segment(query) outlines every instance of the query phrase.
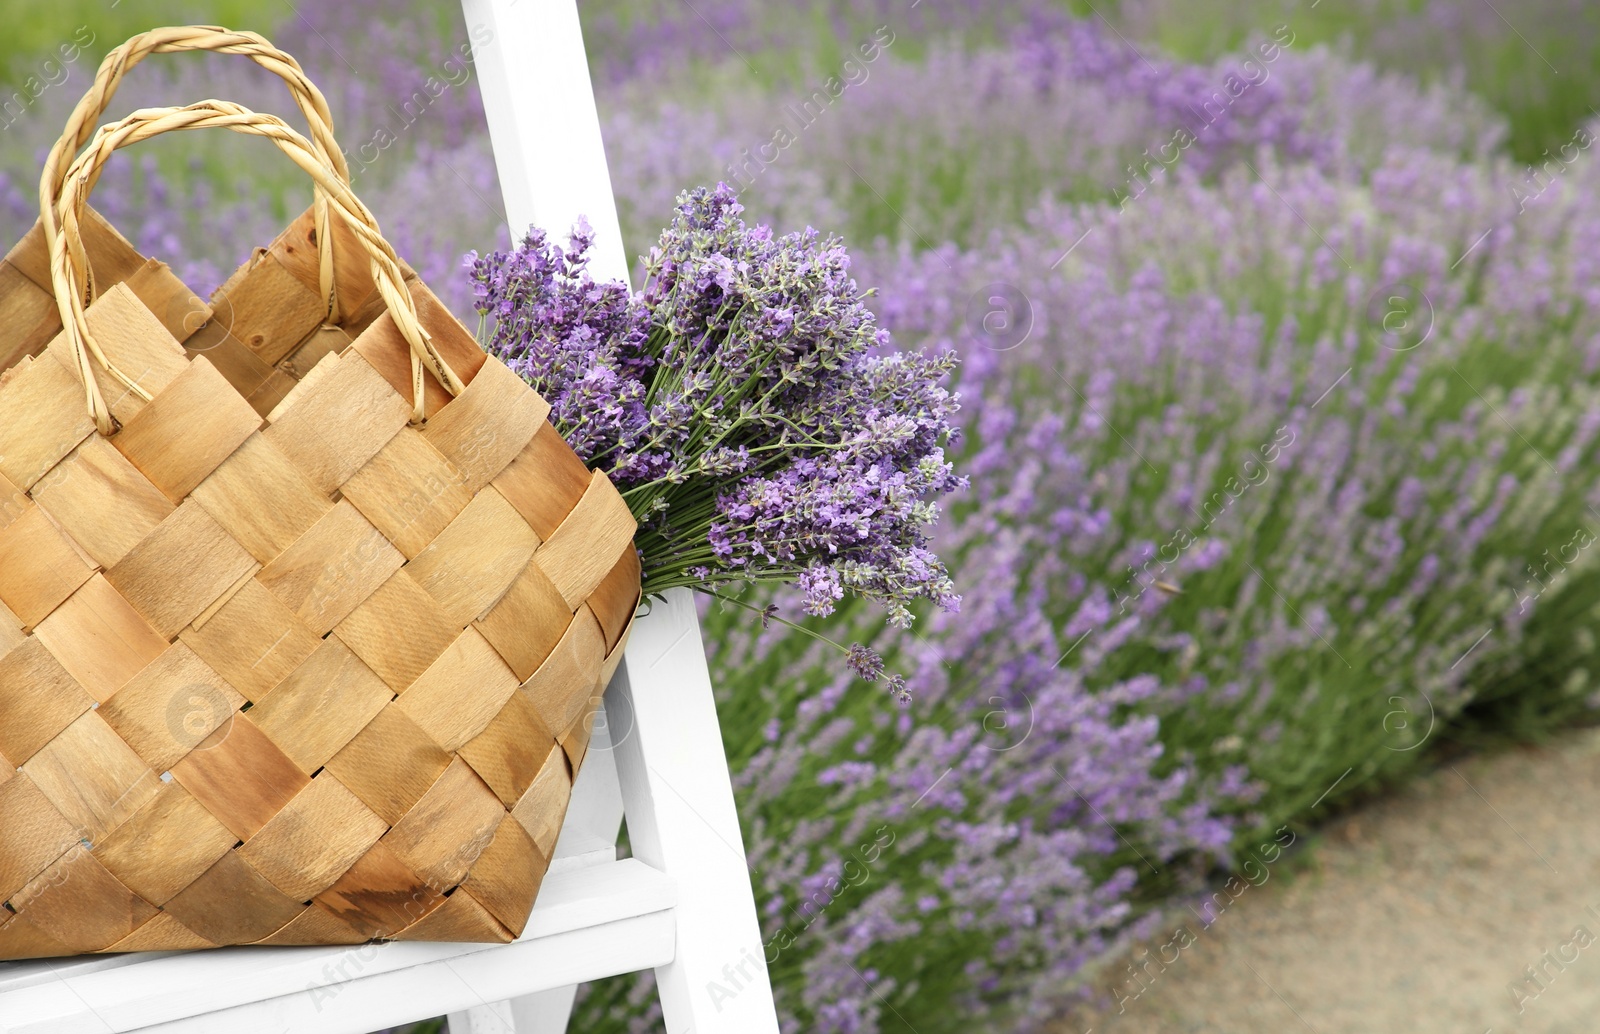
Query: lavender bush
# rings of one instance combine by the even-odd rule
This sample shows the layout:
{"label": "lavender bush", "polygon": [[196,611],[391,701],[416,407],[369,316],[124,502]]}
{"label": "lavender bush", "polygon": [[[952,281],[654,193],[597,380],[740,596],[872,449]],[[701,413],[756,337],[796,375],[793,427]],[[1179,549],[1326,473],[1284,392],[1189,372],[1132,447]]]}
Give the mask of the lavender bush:
{"label": "lavender bush", "polygon": [[[970,245],[1022,220],[1042,198],[1122,202],[1183,168],[1207,175],[1252,159],[1263,145],[1285,161],[1308,162],[1339,179],[1362,179],[1395,143],[1464,159],[1483,159],[1494,151],[1505,130],[1481,102],[1343,61],[1324,49],[1301,52],[1291,25],[1258,43],[1276,56],[1226,57],[1210,65],[1185,65],[1155,56],[1142,57],[1090,23],[1075,23],[1058,35],[1029,35],[1012,48],[971,52],[955,44],[935,45],[921,62],[900,61],[901,34],[876,61],[862,66],[867,77],[818,114],[803,106],[827,71],[786,96],[754,91],[692,91],[687,100],[649,80],[617,86],[604,110],[625,232],[641,251],[682,183],[726,181],[738,187],[746,206],[781,225],[848,226],[860,241],[882,237],[923,249],[951,240]],[[796,137],[786,148],[770,147],[781,129]]]}
{"label": "lavender bush", "polygon": [[[874,187],[922,178],[944,160],[938,137],[884,148],[885,167],[868,174],[859,148],[831,142],[822,123],[757,178],[745,196],[792,221],[836,219],[873,209],[862,228],[900,242],[868,263],[884,321],[905,341],[955,346],[966,360],[961,389],[973,400],[963,463],[976,497],[940,542],[989,650],[1064,662],[1085,701],[1138,681],[1143,694],[1123,712],[1165,717],[1140,780],[1178,774],[1213,814],[1233,814],[1240,828],[1300,817],[1349,769],[1342,792],[1399,775],[1482,692],[1500,694],[1544,720],[1592,708],[1593,638],[1570,634],[1599,599],[1588,553],[1551,567],[1545,559],[1593,524],[1595,407],[1592,169],[1578,166],[1528,205],[1513,193],[1529,173],[1493,153],[1504,129],[1472,98],[1413,87],[1321,51],[1281,56],[1267,114],[1208,162],[1180,162],[1123,203],[1076,203],[1070,170],[1056,200],[1038,204],[1028,164],[998,161],[969,209],[1021,185],[1013,202],[1034,205],[1026,226],[993,232],[964,249],[928,243],[969,234],[957,211],[891,189],[869,201],[833,187],[856,171]],[[918,879],[900,870],[880,897],[864,885],[844,919],[866,933],[814,949],[841,962],[775,963],[777,977],[808,988],[785,1000],[800,1029],[873,1029],[896,1022],[864,989],[869,980],[916,1029],[960,1029],[900,974],[967,988],[958,1013],[1025,1024],[1004,992],[1036,978],[1023,1000],[1042,1013],[1088,954],[1056,949],[1067,970],[1038,969],[1029,936],[988,936],[932,961],[926,935],[972,921],[948,890],[965,870],[950,843],[918,860],[935,893],[910,905]],[[951,780],[876,741],[842,761],[803,723],[773,731],[796,757],[785,766],[786,804],[823,773],[861,787],[848,804],[833,796],[797,817],[761,812],[817,868],[851,838],[811,816],[868,811],[895,789],[897,769],[920,772],[925,809]],[[971,644],[943,623],[934,635],[875,643],[909,670],[917,696],[948,702],[953,678],[966,698],[935,721],[980,728],[1038,717],[1027,679],[964,668]],[[628,211],[647,212],[666,183],[752,135],[722,128],[758,102],[724,101],[721,114],[692,116],[665,109],[680,147],[656,145],[630,165],[636,133],[621,133],[612,152],[647,192]],[[938,124],[990,67],[981,53],[936,68],[877,69],[880,84],[901,73],[917,85],[885,95],[920,115],[852,123],[855,140]],[[722,657],[742,683],[826,688],[815,662],[780,645]],[[974,320],[971,300],[986,282],[1015,290],[1026,339]],[[767,880],[774,937],[809,899],[786,873]],[[1034,762],[1079,755],[1094,736],[1069,737],[1056,728],[1035,744]],[[990,886],[1005,886],[1025,843],[989,841]],[[1159,867],[1187,855],[1136,823],[1124,831]],[[981,141],[1021,92],[973,108],[964,125]],[[916,666],[948,638],[966,648],[949,666]],[[738,615],[711,617],[718,639],[739,642]],[[829,713],[846,743],[869,725]],[[1325,119],[1341,95],[1361,98],[1345,119]],[[751,765],[782,751],[750,738]],[[1040,110],[1024,108],[1013,129],[1041,124]],[[1385,326],[1399,296],[1407,318]],[[963,796],[947,830],[970,815]]]}
{"label": "lavender bush", "polygon": [[1277,19],[1288,19],[1310,40],[1336,43],[1376,65],[1428,81],[1447,83],[1472,90],[1509,118],[1509,148],[1520,161],[1536,164],[1591,116],[1594,99],[1600,88],[1600,10],[1582,0],[1527,0],[1508,13],[1495,4],[1439,0],[1358,0],[1332,8],[1278,0],[1244,5],[1221,0],[1121,0],[1113,16],[1127,34],[1162,45],[1171,52],[1198,58],[1234,48],[1249,34]]}
{"label": "lavender bush", "polygon": [[[1519,131],[1443,74],[1417,83],[1309,44],[1326,33],[1296,16],[1237,27],[1227,57],[1170,58],[1135,36],[1139,51],[1050,4],[841,4],[819,19],[814,52],[785,64],[769,49],[788,28],[752,4],[696,2],[586,12],[619,201],[633,251],[646,250],[684,185],[737,180],[727,166],[761,142],[880,24],[896,37],[847,91],[740,185],[753,220],[845,232],[876,318],[905,347],[960,355],[963,443],[950,457],[969,478],[929,544],[949,563],[961,614],[925,607],[913,632],[884,626],[880,609],[848,602],[808,626],[879,649],[919,702],[903,712],[857,691],[822,647],[718,605],[704,615],[780,1008],[788,1031],[920,1030],[1040,1029],[1110,956],[1151,927],[1168,895],[1196,885],[1250,829],[1316,817],[1311,805],[1348,769],[1331,800],[1400,775],[1463,717],[1537,731],[1592,708],[1598,574],[1585,535],[1600,535],[1594,450],[1600,426],[1600,176],[1588,143],[1533,171],[1504,154]],[[474,301],[469,279],[451,273],[463,251],[510,246],[467,82],[422,114],[356,181],[402,252],[465,315]],[[305,14],[342,55],[296,28],[345,125],[376,133],[394,91],[433,73],[468,33],[419,11],[398,57],[330,19],[383,19],[359,4]],[[143,247],[231,266],[241,231],[220,232],[178,202],[206,181],[231,205],[250,165],[229,155],[226,169],[168,161],[108,174],[98,196]],[[588,988],[575,1024],[592,1030],[656,1030],[645,979]],[[0,226],[13,239],[31,223],[33,157],[7,149]],[[277,207],[251,242],[306,202],[288,176],[265,185]],[[1249,59],[1266,72],[1211,118],[1206,104]],[[746,596],[798,615],[802,594]],[[1161,155],[1181,127],[1194,137],[1169,164]],[[1435,1],[1429,19],[1482,5]],[[686,53],[707,59],[686,73],[667,60]],[[751,88],[746,59],[778,85]]]}

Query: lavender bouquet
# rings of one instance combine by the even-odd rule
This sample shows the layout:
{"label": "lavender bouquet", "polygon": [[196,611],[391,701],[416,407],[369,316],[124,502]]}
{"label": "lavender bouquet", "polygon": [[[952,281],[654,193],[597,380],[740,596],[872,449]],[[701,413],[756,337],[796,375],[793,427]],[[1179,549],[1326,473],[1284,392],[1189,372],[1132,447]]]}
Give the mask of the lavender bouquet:
{"label": "lavender bouquet", "polygon": [[[943,454],[960,434],[952,421],[959,399],[945,387],[956,362],[953,353],[910,354],[895,352],[849,273],[850,257],[840,242],[811,230],[777,237],[765,226],[746,227],[733,191],[721,185],[680,194],[674,219],[648,257],[645,288],[636,295],[622,282],[595,282],[586,271],[593,234],[581,223],[564,251],[535,228],[515,250],[468,258],[485,346],[546,397],[555,426],[590,467],[607,471],[636,515],[646,595],[686,586],[748,606],[723,588],[767,582],[798,583],[808,614],[827,616],[846,592],[881,603],[895,626],[909,627],[919,598],[953,610],[960,603],[944,565],[926,546],[940,496],[964,484]],[[858,644],[847,651],[852,668],[871,681],[885,674],[877,656]],[[891,689],[904,700],[903,681],[891,679]]]}

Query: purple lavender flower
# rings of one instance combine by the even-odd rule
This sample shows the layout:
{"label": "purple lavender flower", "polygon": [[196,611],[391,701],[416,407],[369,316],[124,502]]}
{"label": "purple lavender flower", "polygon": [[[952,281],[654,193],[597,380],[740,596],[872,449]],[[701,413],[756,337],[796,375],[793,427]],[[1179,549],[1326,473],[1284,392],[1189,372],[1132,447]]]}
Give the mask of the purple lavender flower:
{"label": "purple lavender flower", "polygon": [[639,519],[645,589],[655,594],[680,584],[706,589],[727,582],[796,581],[804,591],[806,612],[826,616],[847,593],[881,602],[895,625],[910,625],[914,600],[929,599],[948,610],[960,603],[942,563],[927,544],[939,497],[963,485],[942,451],[959,438],[952,421],[959,400],[943,386],[956,363],[952,353],[906,355],[894,351],[849,273],[850,258],[839,241],[808,231],[779,237],[763,226],[746,227],[733,191],[721,185],[680,195],[675,220],[650,255],[646,289],[635,299],[621,283],[595,284],[586,271],[592,236],[580,225],[564,252],[535,229],[514,252],[499,252],[470,263],[478,311],[494,323],[486,344],[549,399],[555,424],[586,462],[610,472]]}
{"label": "purple lavender flower", "polygon": [[885,670],[882,658],[869,648],[859,643],[853,643],[848,650],[848,664],[860,677],[868,681],[876,681],[884,676]]}

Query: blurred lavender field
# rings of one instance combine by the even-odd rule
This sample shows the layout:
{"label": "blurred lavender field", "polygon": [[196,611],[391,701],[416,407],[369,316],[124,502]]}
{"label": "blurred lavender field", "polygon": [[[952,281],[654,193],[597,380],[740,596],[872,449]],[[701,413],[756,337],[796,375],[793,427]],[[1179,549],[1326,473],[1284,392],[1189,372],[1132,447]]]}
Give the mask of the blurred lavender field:
{"label": "blurred lavender field", "polygon": [[[1509,30],[1469,1],[1341,5],[1121,3],[1100,5],[859,2],[770,11],[739,1],[583,6],[612,168],[630,251],[648,248],[680,188],[724,180],[740,189],[747,217],[844,233],[899,346],[959,351],[965,442],[956,459],[973,486],[950,504],[938,543],[965,598],[960,615],[928,613],[911,634],[892,631],[871,607],[851,607],[818,627],[873,643],[907,676],[916,703],[900,711],[805,640],[716,609],[706,615],[724,726],[787,1031],[1041,1030],[1107,983],[1096,974],[1252,843],[1307,823],[1413,769],[1440,743],[1532,736],[1593,716],[1600,579],[1589,547],[1600,533],[1600,177],[1592,144],[1600,119],[1579,99],[1596,74],[1592,11],[1565,0],[1520,5]],[[331,98],[360,191],[404,257],[471,323],[462,254],[509,242],[458,7],[361,2],[253,24],[300,57]],[[206,290],[307,202],[290,172],[258,162],[261,145],[204,139],[114,162],[95,203],[142,248]],[[0,159],[0,235],[13,240],[31,225],[37,160],[88,79],[89,60],[9,127]],[[281,88],[220,57],[141,67],[115,109],[219,96],[282,112]],[[645,978],[586,988],[574,1030],[660,1031]]]}

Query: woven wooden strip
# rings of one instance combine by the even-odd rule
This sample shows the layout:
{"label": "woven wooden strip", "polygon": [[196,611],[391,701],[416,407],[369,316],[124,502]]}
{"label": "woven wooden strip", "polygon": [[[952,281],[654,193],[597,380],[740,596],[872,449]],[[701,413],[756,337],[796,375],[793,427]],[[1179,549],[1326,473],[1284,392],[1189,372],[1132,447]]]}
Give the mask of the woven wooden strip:
{"label": "woven wooden strip", "polygon": [[283,602],[318,636],[325,635],[346,618],[404,565],[404,556],[350,504],[342,500],[292,545],[262,569],[256,579]]}
{"label": "woven wooden strip", "polygon": [[213,318],[214,314],[210,306],[192,292],[170,269],[166,264],[151,258],[125,281],[127,287],[162,323],[175,340],[184,344]]}
{"label": "woven wooden strip", "polygon": [[298,794],[240,849],[240,855],[286,895],[298,901],[307,901],[328,888],[389,831],[389,826],[332,776],[324,773]]}
{"label": "woven wooden strip", "polygon": [[102,568],[112,567],[174,511],[176,505],[123,455],[122,451],[97,435],[91,435],[34,487],[32,498]]}
{"label": "woven wooden strip", "polygon": [[523,827],[541,853],[547,856],[552,854],[564,818],[572,780],[564,753],[557,744],[552,743],[541,762],[539,773],[523,796],[512,809],[512,814]]}
{"label": "woven wooden strip", "polygon": [[98,702],[106,701],[167,649],[168,643],[101,574],[96,574],[34,629],[36,637],[56,659]]}
{"label": "woven wooden strip", "polygon": [[[559,736],[573,726],[590,707],[598,671],[606,655],[604,635],[597,619],[586,605],[579,608],[565,634],[550,655],[522,687],[548,727]],[[585,682],[582,692],[578,692],[579,685]]]}
{"label": "woven wooden strip", "polygon": [[428,670],[398,697],[397,706],[443,749],[453,752],[481,733],[500,712],[519,687],[519,680],[481,633],[469,628],[462,633]]}
{"label": "woven wooden strip", "polygon": [[521,682],[530,678],[555,648],[572,620],[573,610],[539,564],[530,560],[505,594],[485,616],[476,623],[476,627],[501,655]]}
{"label": "woven wooden strip", "polygon": [[385,842],[380,840],[331,887],[315,899],[314,906],[324,909],[358,932],[359,940],[389,936],[407,928],[445,903],[445,890],[414,872]]}
{"label": "woven wooden strip", "polygon": [[[412,280],[407,283],[422,327],[430,333],[440,353],[469,386],[487,357],[472,337],[423,283]],[[410,377],[403,347],[404,339],[390,314],[384,311],[354,342],[351,350],[361,355],[400,393],[410,396]],[[451,396],[430,372],[425,377],[425,415],[431,419],[451,401]]]}
{"label": "woven wooden strip", "polygon": [[[404,691],[419,679],[458,639],[461,631],[446,615],[439,603],[417,583],[409,571],[401,569],[335,628],[338,641],[346,645],[396,693]],[[408,629],[408,634],[402,637],[394,634],[396,628]]]}
{"label": "woven wooden strip", "polygon": [[[111,361],[126,372],[144,393],[152,395],[160,391],[187,368],[187,355],[177,340],[126,284],[119,283],[108,290],[87,310],[86,321],[103,351]],[[96,368],[95,378],[113,416],[124,424],[143,408],[146,401],[139,393],[122,384],[103,369]],[[75,382],[82,383],[66,332],[50,340],[48,351],[68,372]]]}
{"label": "woven wooden strip", "polygon": [[255,834],[309,783],[309,779],[246,714],[236,714],[172,768],[172,776],[240,839],[247,839]]}
{"label": "woven wooden strip", "polygon": [[169,913],[162,912],[156,915],[130,934],[102,950],[107,953],[136,952],[158,950],[191,950],[216,947],[215,943],[207,940],[185,927]]}
{"label": "woven wooden strip", "polygon": [[464,476],[463,487],[474,494],[494,479],[519,454],[545,422],[551,407],[499,360],[490,356],[465,391],[450,405],[441,410],[429,422],[424,432],[429,443],[451,462]]}
{"label": "woven wooden strip", "polygon": [[[85,205],[80,220],[82,242],[98,292],[102,294],[114,285],[126,281],[142,268],[146,260],[115,228],[90,206]],[[5,260],[47,294],[53,291],[49,249],[43,224],[37,220],[33,227],[6,255]]]}
{"label": "woven wooden strip", "polygon": [[0,324],[13,329],[5,350],[0,352],[0,369],[8,368],[25,356],[37,356],[61,329],[59,314],[51,294],[34,283],[9,262],[0,261]]}
{"label": "woven wooden strip", "polygon": [[541,851],[514,816],[507,815],[502,820],[490,844],[479,857],[461,883],[460,892],[468,893],[515,936],[520,936],[524,929],[541,881],[551,860]]}
{"label": "woven wooden strip", "polygon": [[329,637],[250,711],[250,719],[308,777],[322,768],[370,723],[392,700],[390,689],[337,638]]}
{"label": "woven wooden strip", "polygon": [[506,942],[512,940],[514,935],[502,925],[470,894],[457,894],[451,896],[438,908],[412,926],[393,935],[395,940]]}
{"label": "woven wooden strip", "polygon": [[[354,235],[342,221],[333,220],[332,275],[339,307],[335,323],[307,321],[306,291],[321,297],[322,255],[316,244],[315,206],[296,219],[265,252],[250,257],[211,298],[216,313],[186,341],[192,355],[205,354],[262,416],[268,415],[323,358],[343,352],[384,312],[384,303],[372,279],[371,268]],[[258,304],[261,297],[274,291],[293,300],[297,315],[288,329],[269,324],[273,314]],[[396,391],[408,387],[402,359]],[[285,272],[304,288],[303,293],[281,279]],[[305,331],[298,340],[290,340],[297,329]],[[436,387],[442,399],[449,397],[442,387]],[[262,356],[281,355],[273,362]],[[429,329],[436,327],[430,312]],[[402,264],[408,278],[415,275]],[[234,301],[236,290],[243,296]]]}
{"label": "woven wooden strip", "polygon": [[415,559],[473,499],[474,492],[466,486],[467,477],[419,432],[405,427],[341,488],[342,495],[387,536],[408,559]]}
{"label": "woven wooden strip", "polygon": [[420,727],[396,706],[392,704],[383,708],[350,742],[328,761],[326,767],[386,821],[394,824],[430,789],[434,781],[451,764],[452,756],[434,743]]}
{"label": "woven wooden strip", "polygon": [[123,431],[113,439],[117,449],[174,503],[182,501],[260,427],[260,417],[203,355],[194,359],[138,413],[124,422]]}
{"label": "woven wooden strip", "polygon": [[0,657],[26,642],[26,637],[23,631],[21,620],[0,602]]}
{"label": "woven wooden strip", "polygon": [[290,922],[267,937],[252,943],[263,945],[344,945],[360,943],[366,937],[361,931],[338,917],[319,903],[305,908]]}
{"label": "woven wooden strip", "polygon": [[156,909],[115,878],[87,849],[70,852],[14,895],[11,903],[26,919],[75,952],[91,952],[102,950],[126,937],[156,915]]}
{"label": "woven wooden strip", "polygon": [[233,335],[225,321],[213,318],[196,330],[183,344],[190,359],[203,354],[262,417],[267,416],[283,396],[269,388],[269,382],[279,383],[280,370],[264,362]]}
{"label": "woven wooden strip", "polygon": [[180,634],[180,638],[249,700],[259,703],[304,663],[321,646],[321,641],[285,604],[252,577],[201,628],[189,627]]}
{"label": "woven wooden strip", "polygon": [[187,501],[105,574],[108,580],[164,638],[172,639],[258,563],[192,499]]}
{"label": "woven wooden strip", "polygon": [[245,944],[269,936],[294,919],[303,908],[302,903],[284,894],[234,850],[226,853],[203,874],[165,904],[164,909],[191,930],[215,944]]}
{"label": "woven wooden strip", "polygon": [[118,879],[158,907],[195,881],[236,845],[237,838],[179,783],[165,781],[153,797],[116,829],[92,847],[96,856]]}
{"label": "woven wooden strip", "polygon": [[266,563],[278,557],[333,508],[330,499],[311,484],[286,455],[262,435],[253,435],[209,476],[196,487],[191,497],[257,560]]}
{"label": "woven wooden strip", "polygon": [[94,574],[94,566],[40,507],[34,505],[0,533],[0,599],[28,626],[35,625],[46,618]]}
{"label": "woven wooden strip", "polygon": [[603,688],[597,685],[590,699],[590,705],[582,717],[571,726],[560,738],[558,742],[564,754],[570,772],[576,773],[581,766],[592,738],[598,712],[603,704]]}
{"label": "woven wooden strip", "polygon": [[26,511],[32,500],[2,474],[0,474],[0,529],[7,527]]}
{"label": "woven wooden strip", "polygon": [[512,693],[494,720],[479,734],[460,747],[458,753],[496,793],[508,808],[514,807],[536,778],[554,737],[524,692]]}
{"label": "woven wooden strip", "polygon": [[590,472],[547,421],[494,482],[494,486],[519,512],[542,540],[550,538],[581,500],[591,481]]}
{"label": "woven wooden strip", "polygon": [[327,363],[332,369],[312,389],[297,397],[281,416],[275,416],[265,435],[288,456],[317,488],[330,494],[341,487],[407,424],[409,405],[359,355],[349,354]]}
{"label": "woven wooden strip", "polygon": [[292,352],[279,362],[278,369],[296,379],[301,379],[325,358],[331,355],[339,355],[348,348],[354,338],[344,329],[336,325],[320,324],[309,333]]}
{"label": "woven wooden strip", "polygon": [[0,910],[0,955],[8,959],[22,959],[43,958],[73,954],[72,949],[49,935],[23,916]]}
{"label": "woven wooden strip", "polygon": [[326,307],[316,291],[307,287],[286,270],[272,253],[262,250],[257,252],[252,261],[243,266],[213,295],[211,304],[219,319],[229,327],[230,333],[266,364],[276,365],[287,357],[321,324]]}
{"label": "woven wooden strip", "polygon": [[[343,221],[334,220],[331,228],[334,246],[334,269],[335,289],[344,315],[343,326],[351,326],[351,320],[365,314],[372,318],[382,311],[382,302],[368,264],[360,259],[361,252],[357,241]],[[317,239],[317,224],[314,208],[309,208],[288,225],[267,250],[281,266],[309,290],[320,294],[321,255]]]}
{"label": "woven wooden strip", "polygon": [[0,828],[7,829],[7,837],[0,844],[0,898],[9,899],[80,841],[80,831],[54,804],[27,773],[12,774],[8,768],[8,778],[0,783]]}
{"label": "woven wooden strip", "polygon": [[596,591],[615,563],[620,551],[633,537],[636,523],[617,490],[603,474],[595,472],[578,504],[546,542],[535,560],[571,606],[577,607]]}
{"label": "woven wooden strip", "polygon": [[0,659],[0,752],[14,767],[25,763],[96,703],[38,637],[33,637]]}
{"label": "woven wooden strip", "polygon": [[639,588],[642,571],[639,553],[630,539],[624,547],[621,555],[587,600],[587,604],[600,622],[604,632],[608,651],[614,651],[622,641],[634,617],[639,601]]}
{"label": "woven wooden strip", "polygon": [[422,798],[385,834],[384,843],[404,864],[434,886],[454,888],[488,846],[506,811],[500,801],[463,760],[456,758]]}
{"label": "woven wooden strip", "polygon": [[132,386],[89,364],[118,432],[102,439],[88,413],[78,358],[34,293],[53,286],[38,227],[0,270],[0,312],[45,313],[0,323],[0,746],[0,948],[0,959],[105,951],[190,949],[228,944],[354,944],[371,937],[508,940],[523,930],[559,831],[604,684],[618,661],[640,593],[632,522],[605,478],[590,474],[547,422],[549,406],[497,361],[490,361],[420,281],[405,281],[417,319],[463,381],[458,399],[425,374],[426,426],[409,428],[412,349],[372,278],[361,234],[339,229],[330,269],[347,301],[328,326],[312,305],[324,260],[307,235],[317,218],[309,211],[206,304],[85,208],[61,230],[78,241],[95,277],[83,324]]}
{"label": "woven wooden strip", "polygon": [[63,816],[72,821],[79,835],[92,841],[114,829],[140,808],[159,789],[160,779],[94,710],[83,714],[35,754],[22,768]]}
{"label": "woven wooden strip", "polygon": [[16,414],[0,422],[0,472],[14,488],[26,491],[90,435],[94,426],[78,402],[82,395],[71,374],[58,362],[42,357],[38,359],[24,358],[11,370],[12,376],[0,386],[0,414]]}
{"label": "woven wooden strip", "polygon": [[427,548],[414,557],[407,568],[418,583],[438,600],[452,622],[461,628],[487,612],[503,596],[539,546],[538,536],[496,490],[491,488],[479,493]]}

